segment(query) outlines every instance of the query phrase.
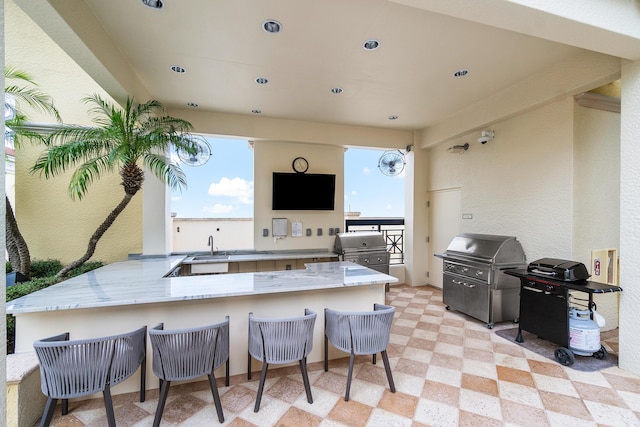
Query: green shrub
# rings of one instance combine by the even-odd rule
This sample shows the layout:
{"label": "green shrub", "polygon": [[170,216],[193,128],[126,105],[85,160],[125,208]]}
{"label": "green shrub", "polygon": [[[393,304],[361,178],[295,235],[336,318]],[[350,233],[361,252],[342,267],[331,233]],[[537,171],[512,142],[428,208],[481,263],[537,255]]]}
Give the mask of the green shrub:
{"label": "green shrub", "polygon": [[62,269],[62,263],[58,260],[47,259],[49,260],[32,260],[31,265],[31,278],[39,278],[55,276],[56,273]]}
{"label": "green shrub", "polygon": [[11,263],[8,261],[7,260],[5,264],[6,274],[8,274],[12,272],[12,270]]}
{"label": "green shrub", "polygon": [[[54,276],[62,267],[60,261],[54,260],[47,260],[45,261],[32,261],[32,272],[33,278],[29,281],[15,284],[6,288],[6,302],[10,301],[40,290],[62,281]],[[7,339],[7,354],[12,354],[15,349],[15,317],[8,314],[6,317]],[[68,277],[73,277],[101,267],[103,263],[99,261],[93,261],[86,263],[70,272]],[[45,273],[47,276],[40,276]]]}

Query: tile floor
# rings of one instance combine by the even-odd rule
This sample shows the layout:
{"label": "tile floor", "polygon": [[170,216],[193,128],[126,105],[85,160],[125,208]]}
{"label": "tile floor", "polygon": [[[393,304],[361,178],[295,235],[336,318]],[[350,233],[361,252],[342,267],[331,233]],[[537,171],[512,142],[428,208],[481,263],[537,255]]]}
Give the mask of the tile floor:
{"label": "tile floor", "polygon": [[[240,427],[261,426],[321,427],[360,426],[374,427],[412,426],[640,426],[640,378],[615,367],[593,372],[583,372],[560,364],[523,348],[495,334],[497,330],[514,327],[510,322],[502,322],[489,331],[483,323],[456,312],[444,309],[441,290],[429,287],[394,286],[387,294],[387,302],[397,309],[388,350],[397,391],[394,395],[388,388],[382,362],[372,366],[370,357],[357,359],[349,402],[343,401],[348,359],[332,361],[329,372],[324,372],[321,363],[310,364],[309,371],[314,403],[307,403],[298,367],[270,370],[260,410],[256,415],[253,411],[259,375],[248,381],[244,375],[232,377],[230,387],[219,386],[226,426]],[[161,426],[219,426],[207,381],[202,381],[171,388]],[[150,391],[145,403],[138,403],[136,394],[114,396],[117,426],[151,426],[157,402],[157,391]],[[80,402],[70,402],[70,414],[61,418],[58,407],[52,426],[106,426],[102,399]],[[616,331],[602,334],[603,343],[611,353],[617,352],[617,335]]]}

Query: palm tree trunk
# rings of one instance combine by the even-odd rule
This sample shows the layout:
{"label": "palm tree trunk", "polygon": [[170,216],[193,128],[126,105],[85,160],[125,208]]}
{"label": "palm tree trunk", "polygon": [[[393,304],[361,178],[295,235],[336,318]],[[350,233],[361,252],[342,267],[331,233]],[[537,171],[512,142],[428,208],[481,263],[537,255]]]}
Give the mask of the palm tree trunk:
{"label": "palm tree trunk", "polygon": [[6,230],[6,248],[13,271],[19,272],[29,278],[30,276],[30,255],[27,243],[21,234],[9,199],[5,195],[6,199],[5,219],[6,223],[5,232]]}
{"label": "palm tree trunk", "polygon": [[94,253],[99,240],[115,221],[118,216],[126,207],[135,194],[131,194],[125,193],[125,195],[119,204],[111,212],[95,231],[91,237],[85,254],[80,258],[63,267],[56,275],[57,278],[65,277],[70,271],[82,265],[92,257]]}

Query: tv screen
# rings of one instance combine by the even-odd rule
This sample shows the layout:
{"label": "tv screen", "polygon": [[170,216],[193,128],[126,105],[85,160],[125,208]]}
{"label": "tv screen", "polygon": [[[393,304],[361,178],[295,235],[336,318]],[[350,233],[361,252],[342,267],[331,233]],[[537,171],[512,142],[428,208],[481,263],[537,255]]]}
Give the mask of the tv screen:
{"label": "tv screen", "polygon": [[335,175],[330,174],[286,173],[273,172],[272,210],[334,210],[335,192]]}

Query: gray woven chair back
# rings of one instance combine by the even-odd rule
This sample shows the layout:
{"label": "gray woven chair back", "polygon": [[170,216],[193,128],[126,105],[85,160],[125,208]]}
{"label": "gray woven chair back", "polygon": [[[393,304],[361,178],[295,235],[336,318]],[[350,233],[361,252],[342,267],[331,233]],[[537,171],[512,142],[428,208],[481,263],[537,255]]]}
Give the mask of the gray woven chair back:
{"label": "gray woven chair back", "polygon": [[110,382],[111,386],[118,384],[133,375],[146,356],[146,339],[147,329],[146,326],[127,334],[123,335],[115,341],[114,356],[110,376]]}
{"label": "gray woven chair back", "polygon": [[283,318],[255,318],[251,312],[249,316],[249,353],[257,360],[271,364],[284,364],[298,361],[308,356],[312,349],[313,343],[313,332],[317,313],[307,309],[303,317]]}
{"label": "gray woven chair back", "polygon": [[[40,363],[41,387],[43,394],[52,398],[61,399],[75,398],[103,391],[113,371],[111,384],[117,384],[132,375],[140,364],[132,360],[140,360],[141,354],[137,353],[133,355],[124,353],[129,348],[139,348],[145,339],[146,326],[135,331],[119,335],[90,339],[69,341],[64,339],[68,334],[59,335],[34,342],[34,348]],[[116,369],[112,371],[113,363],[117,364]],[[114,358],[117,353],[118,359]]]}
{"label": "gray woven chair back", "polygon": [[378,353],[386,349],[388,344],[395,307],[379,304],[375,304],[374,311],[358,312],[348,312],[325,309],[325,333],[333,345],[340,350],[357,355],[366,355]]}
{"label": "gray woven chair back", "polygon": [[160,324],[149,330],[149,337],[153,351],[153,372],[159,378],[166,381],[188,380],[210,374],[227,360],[229,355],[229,317],[224,321],[216,324],[194,328],[167,330],[163,330]]}

